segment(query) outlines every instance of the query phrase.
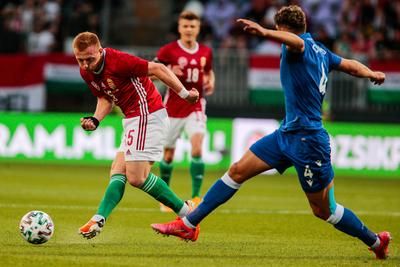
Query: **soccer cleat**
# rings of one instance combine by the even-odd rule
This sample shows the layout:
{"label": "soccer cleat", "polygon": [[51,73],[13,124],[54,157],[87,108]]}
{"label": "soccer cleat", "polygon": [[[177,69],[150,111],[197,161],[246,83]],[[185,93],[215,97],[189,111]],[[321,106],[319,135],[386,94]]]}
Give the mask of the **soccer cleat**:
{"label": "soccer cleat", "polygon": [[79,229],[78,233],[82,235],[85,238],[90,239],[94,237],[100,233],[104,225],[105,221],[103,218],[97,221],[93,218],[92,218],[84,225]]}
{"label": "soccer cleat", "polygon": [[195,229],[188,227],[184,224],[182,219],[179,218],[174,221],[168,223],[160,224],[151,224],[152,229],[156,231],[158,233],[160,233],[167,236],[171,235],[176,236],[186,241],[196,241],[198,237],[200,229],[200,225],[197,225]]}
{"label": "soccer cleat", "polygon": [[194,205],[194,207],[196,207],[202,202],[202,198],[198,197],[195,197],[191,199],[191,203],[192,201]]}
{"label": "soccer cleat", "polygon": [[388,258],[389,254],[389,248],[388,248],[391,238],[391,236],[389,232],[385,231],[378,234],[378,238],[380,239],[380,246],[374,249],[370,248],[368,249],[372,251],[375,253],[377,259],[384,259]]}
{"label": "soccer cleat", "polygon": [[173,212],[173,210],[167,206],[160,202],[160,211],[165,213],[169,213]]}

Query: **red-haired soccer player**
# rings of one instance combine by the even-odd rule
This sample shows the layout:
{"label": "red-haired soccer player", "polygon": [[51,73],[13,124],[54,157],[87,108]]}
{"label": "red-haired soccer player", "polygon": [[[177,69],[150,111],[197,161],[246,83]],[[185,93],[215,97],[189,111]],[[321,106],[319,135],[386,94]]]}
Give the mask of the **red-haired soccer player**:
{"label": "red-haired soccer player", "polygon": [[173,90],[179,97],[192,104],[197,102],[200,93],[194,88],[188,91],[171,70],[162,64],[148,61],[111,48],[103,48],[96,34],[89,32],[84,32],[77,35],[73,41],[73,50],[80,67],[80,73],[92,92],[97,98],[97,105],[93,116],[81,118],[81,127],[88,131],[96,130],[99,124],[111,111],[113,104],[119,106],[125,116],[123,120],[124,136],[111,168],[110,175],[111,179],[95,215],[84,225],[79,229],[79,233],[89,239],[97,235],[101,230],[107,218],[123,196],[126,182],[144,191],[160,202],[169,207],[181,217],[187,215],[190,209],[189,205],[177,196],[162,179],[151,173],[151,165],[162,158],[163,147],[169,126],[169,119],[160,95],[148,76],[155,76]]}

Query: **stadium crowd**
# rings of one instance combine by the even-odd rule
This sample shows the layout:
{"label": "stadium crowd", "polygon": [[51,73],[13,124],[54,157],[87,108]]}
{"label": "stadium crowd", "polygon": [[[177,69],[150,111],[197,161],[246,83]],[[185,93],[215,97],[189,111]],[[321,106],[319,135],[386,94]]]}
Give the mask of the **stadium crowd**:
{"label": "stadium crowd", "polygon": [[[307,14],[315,14],[307,18],[309,23],[308,28],[315,38],[337,53],[343,56],[361,59],[386,59],[400,58],[400,1],[394,0],[258,0],[175,0],[172,7],[175,19],[182,9],[189,9],[198,13],[203,18],[202,35],[202,41],[207,43],[214,48],[235,49],[248,49],[256,53],[265,54],[279,54],[280,48],[278,44],[244,34],[235,22],[236,18],[241,17],[251,19],[267,27],[274,27],[273,15],[282,5],[295,4],[301,5]],[[79,32],[87,30],[99,33],[100,15],[103,1],[87,0],[74,0],[70,1],[56,0],[16,0],[12,1],[2,1],[0,5],[0,31],[2,38],[0,45],[0,53],[11,53],[26,52],[31,54],[58,51],[63,51],[65,40]],[[167,35],[166,42],[177,38],[175,22],[171,21],[171,31]],[[117,4],[122,1],[111,1]]]}

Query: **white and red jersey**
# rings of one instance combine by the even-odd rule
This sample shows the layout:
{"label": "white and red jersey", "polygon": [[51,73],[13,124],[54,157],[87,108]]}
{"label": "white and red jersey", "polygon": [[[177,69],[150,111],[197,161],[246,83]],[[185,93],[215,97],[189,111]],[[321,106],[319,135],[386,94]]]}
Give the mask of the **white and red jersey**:
{"label": "white and red jersey", "polygon": [[157,54],[157,60],[166,65],[171,67],[177,65],[180,67],[183,72],[183,76],[178,76],[178,77],[188,91],[189,89],[196,88],[199,92],[199,100],[196,104],[191,104],[177,95],[173,90],[169,88],[165,97],[164,102],[166,106],[169,117],[181,118],[186,117],[194,111],[200,111],[205,112],[202,103],[205,101],[200,101],[203,97],[203,77],[204,73],[207,73],[212,70],[212,50],[208,47],[204,45],[196,43],[195,48],[191,49],[184,47],[180,40],[170,43],[160,48]]}
{"label": "white and red jersey", "polygon": [[82,77],[88,85],[93,94],[97,97],[105,97],[113,101],[116,105],[120,107],[126,118],[130,118],[138,116],[144,116],[160,109],[164,108],[161,96],[152,82],[148,77],[148,61],[142,59],[120,51],[110,48],[105,48],[103,65],[98,74],[80,68],[80,72]]}

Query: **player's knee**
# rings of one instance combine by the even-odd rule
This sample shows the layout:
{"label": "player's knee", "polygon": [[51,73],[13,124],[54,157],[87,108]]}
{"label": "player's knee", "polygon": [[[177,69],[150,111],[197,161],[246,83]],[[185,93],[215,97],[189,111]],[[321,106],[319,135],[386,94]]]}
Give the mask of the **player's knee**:
{"label": "player's knee", "polygon": [[330,213],[329,208],[328,210],[320,207],[318,206],[313,206],[312,209],[314,216],[323,220],[327,220],[331,214]]}
{"label": "player's knee", "polygon": [[201,157],[202,153],[202,149],[201,144],[193,144],[191,150],[191,156],[194,157]]}
{"label": "player's knee", "polygon": [[168,164],[172,163],[173,159],[173,157],[169,155],[165,155],[163,159],[165,163],[166,162]]}
{"label": "player's knee", "polygon": [[126,172],[125,164],[122,164],[122,165],[115,162],[113,162],[111,166],[110,175],[111,176],[115,174],[124,174],[125,176]]}
{"label": "player's knee", "polygon": [[244,171],[238,163],[239,162],[236,162],[231,165],[231,166],[228,173],[229,175],[235,182],[242,183],[242,182],[244,178]]}
{"label": "player's knee", "polygon": [[140,178],[142,177],[131,176],[133,175],[128,175],[127,177],[127,181],[130,182],[128,183],[134,187],[139,188],[141,188],[143,184],[145,181],[145,179]]}
{"label": "player's knee", "polygon": [[164,151],[164,153],[163,160],[167,163],[169,164],[172,163],[174,156],[174,150],[172,149],[166,148]]}

